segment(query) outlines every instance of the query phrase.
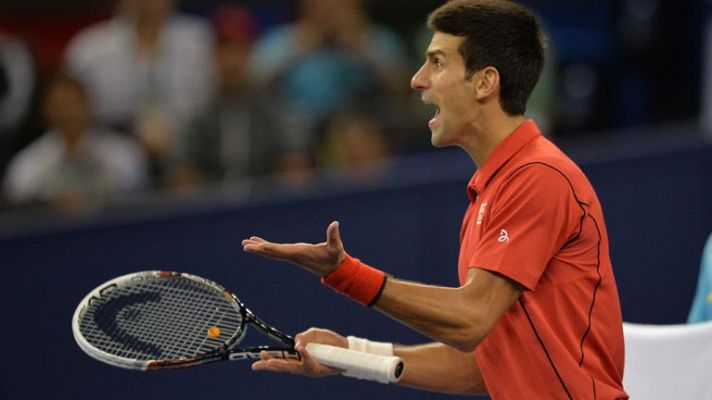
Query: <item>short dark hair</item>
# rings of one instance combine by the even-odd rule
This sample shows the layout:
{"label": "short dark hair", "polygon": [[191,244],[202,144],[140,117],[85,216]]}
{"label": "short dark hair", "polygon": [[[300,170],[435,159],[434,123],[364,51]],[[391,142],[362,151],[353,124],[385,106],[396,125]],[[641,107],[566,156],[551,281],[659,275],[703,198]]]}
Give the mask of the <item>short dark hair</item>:
{"label": "short dark hair", "polygon": [[522,115],[525,111],[527,101],[541,74],[544,63],[544,41],[538,20],[531,12],[513,2],[505,0],[450,0],[429,15],[427,23],[431,30],[465,38],[458,50],[465,61],[467,80],[476,72],[488,66],[496,68],[500,74],[500,103],[503,110],[511,115]]}

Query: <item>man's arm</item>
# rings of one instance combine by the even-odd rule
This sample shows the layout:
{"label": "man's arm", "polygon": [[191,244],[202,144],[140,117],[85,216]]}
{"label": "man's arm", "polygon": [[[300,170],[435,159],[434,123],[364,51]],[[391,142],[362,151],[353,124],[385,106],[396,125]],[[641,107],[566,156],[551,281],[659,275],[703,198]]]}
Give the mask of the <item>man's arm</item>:
{"label": "man's arm", "polygon": [[[474,354],[461,352],[441,343],[430,343],[413,346],[402,346],[398,345],[394,347],[394,355],[403,358],[405,365],[404,374],[399,384],[418,389],[451,394],[483,394],[487,392],[481,373]],[[323,343],[346,348],[348,344],[346,338],[332,331],[318,328],[312,328],[295,336],[296,348],[302,355],[302,360],[284,359],[274,358],[264,351],[262,360],[253,363],[253,370],[260,371],[284,372],[318,378],[340,373],[339,370],[321,365],[310,356],[305,348],[306,344],[312,342]]]}
{"label": "man's arm", "polygon": [[[513,282],[503,277],[487,271],[474,268],[470,270],[466,284],[459,288],[451,288],[427,285],[390,278],[387,283],[379,300],[375,305],[378,309],[398,321],[437,341],[451,346],[463,352],[470,353],[487,334],[505,312],[511,307],[521,294],[520,288]],[[328,226],[326,242],[315,244],[298,243],[294,244],[282,244],[272,243],[256,236],[243,241],[243,249],[248,252],[295,264],[310,272],[322,277],[326,276],[337,269],[346,256],[339,233],[337,221]]]}
{"label": "man's arm", "polygon": [[473,268],[469,271],[467,283],[460,288],[450,288],[427,285],[394,279],[389,279],[380,298],[375,307],[396,320],[433,339],[466,353],[471,352],[489,332],[500,318],[519,298],[521,291],[515,283],[503,277],[485,270]]}
{"label": "man's arm", "polygon": [[395,346],[394,355],[403,358],[405,365],[404,374],[399,384],[418,389],[451,394],[486,394],[487,390],[475,356],[473,352],[467,353],[462,352],[441,343],[432,343],[414,346]]}

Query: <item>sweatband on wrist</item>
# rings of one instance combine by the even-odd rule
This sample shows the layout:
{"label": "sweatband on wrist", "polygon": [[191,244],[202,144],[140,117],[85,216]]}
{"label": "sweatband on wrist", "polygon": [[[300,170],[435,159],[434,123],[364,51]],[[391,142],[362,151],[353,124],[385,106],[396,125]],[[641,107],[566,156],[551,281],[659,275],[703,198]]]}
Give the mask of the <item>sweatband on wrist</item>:
{"label": "sweatband on wrist", "polygon": [[370,341],[370,340],[353,336],[347,336],[348,348],[351,350],[382,356],[393,356],[394,351],[393,349],[394,347],[392,343],[386,342],[382,342]]}
{"label": "sweatband on wrist", "polygon": [[337,269],[333,271],[328,275],[322,278],[322,283],[358,302],[369,307],[373,305],[379,300],[387,280],[387,276],[384,272],[369,266],[357,259],[352,257],[347,254]]}

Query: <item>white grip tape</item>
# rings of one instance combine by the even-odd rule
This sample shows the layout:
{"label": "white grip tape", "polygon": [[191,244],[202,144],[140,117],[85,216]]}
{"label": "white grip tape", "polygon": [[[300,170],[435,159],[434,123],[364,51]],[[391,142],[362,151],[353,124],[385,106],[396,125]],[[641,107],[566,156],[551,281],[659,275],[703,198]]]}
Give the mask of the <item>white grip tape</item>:
{"label": "white grip tape", "polygon": [[366,339],[353,336],[347,336],[348,345],[348,349],[371,354],[385,356],[393,356],[393,344],[388,342],[377,342]]}
{"label": "white grip tape", "polygon": [[321,364],[336,368],[345,370],[343,375],[360,379],[370,380],[385,383],[394,383],[399,381],[403,373],[404,365],[401,358],[393,356],[381,356],[333,346],[315,343],[307,343],[306,348],[310,355]]}

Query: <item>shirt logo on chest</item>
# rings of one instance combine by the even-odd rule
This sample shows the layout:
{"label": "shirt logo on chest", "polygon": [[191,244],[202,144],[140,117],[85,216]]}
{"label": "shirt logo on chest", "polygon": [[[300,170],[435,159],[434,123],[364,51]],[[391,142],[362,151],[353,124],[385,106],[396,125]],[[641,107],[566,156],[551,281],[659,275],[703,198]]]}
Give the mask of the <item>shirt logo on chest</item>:
{"label": "shirt logo on chest", "polygon": [[478,213],[476,224],[479,225],[481,225],[484,217],[484,214],[486,210],[487,204],[486,202],[483,202],[480,206]]}

